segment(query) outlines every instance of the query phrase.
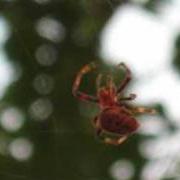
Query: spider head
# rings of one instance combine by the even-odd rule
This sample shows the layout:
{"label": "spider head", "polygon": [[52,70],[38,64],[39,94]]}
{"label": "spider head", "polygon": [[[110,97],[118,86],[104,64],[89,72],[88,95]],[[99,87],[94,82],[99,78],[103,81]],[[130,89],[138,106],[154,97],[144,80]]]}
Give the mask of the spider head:
{"label": "spider head", "polygon": [[100,106],[103,110],[104,108],[114,106],[116,103],[117,102],[116,89],[114,86],[104,86],[98,89],[98,97],[100,105]]}
{"label": "spider head", "polygon": [[116,105],[117,99],[116,87],[113,81],[113,79],[111,75],[110,74],[106,76],[106,81],[105,85],[101,86],[102,74],[99,74],[98,78],[97,76],[97,96],[99,100],[99,104],[102,109]]}

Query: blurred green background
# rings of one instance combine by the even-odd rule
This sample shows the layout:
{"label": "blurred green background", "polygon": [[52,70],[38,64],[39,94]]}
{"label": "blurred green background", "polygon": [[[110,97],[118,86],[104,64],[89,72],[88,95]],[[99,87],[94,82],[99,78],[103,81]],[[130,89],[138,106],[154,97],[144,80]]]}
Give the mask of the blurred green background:
{"label": "blurred green background", "polygon": [[[72,96],[71,89],[76,74],[83,65],[93,61],[100,63],[105,68],[110,68],[99,54],[100,42],[100,36],[104,27],[117,8],[126,4],[142,7],[156,16],[158,5],[168,2],[161,0],[132,1],[114,0],[0,0],[0,19],[7,28],[1,39],[3,39],[0,47],[2,70],[5,74],[2,78],[4,82],[8,81],[8,84],[1,96],[0,114],[0,180],[129,180],[127,179],[137,180],[180,179],[179,162],[174,163],[174,158],[178,160],[179,143],[176,144],[174,150],[168,151],[169,163],[164,169],[158,160],[165,163],[167,161],[156,157],[156,153],[148,157],[142,153],[139,149],[141,141],[146,143],[146,139],[153,141],[147,151],[151,153],[155,146],[156,139],[158,139],[158,135],[138,133],[131,137],[119,147],[109,146],[102,143],[95,137],[94,130],[91,121],[98,111],[97,106],[90,103],[80,102]],[[177,142],[178,132],[177,122],[171,121],[167,114],[166,110],[161,102],[157,102],[151,105],[156,106],[160,113],[159,118],[164,119],[157,126],[166,126],[165,132],[169,132],[164,135],[162,140],[165,145],[170,147],[172,140],[170,142],[164,137],[175,137],[172,135],[177,135],[175,142]],[[86,77],[85,77],[81,87],[85,91],[91,94],[95,93],[95,88],[94,81],[98,71]],[[179,37],[177,36],[174,46],[174,53],[171,61],[178,73],[180,66],[179,47]],[[148,171],[146,165],[150,162],[154,163],[158,162],[157,168]],[[156,150],[161,154],[163,151],[163,147]],[[12,75],[8,78],[6,74],[8,71]],[[166,87],[174,89],[170,84]],[[4,64],[8,64],[7,70]],[[173,170],[167,171],[173,166]],[[159,173],[162,175],[152,176]],[[147,126],[156,126],[156,122],[155,124]],[[118,78],[123,78],[120,74]],[[13,69],[12,73],[9,69]]]}

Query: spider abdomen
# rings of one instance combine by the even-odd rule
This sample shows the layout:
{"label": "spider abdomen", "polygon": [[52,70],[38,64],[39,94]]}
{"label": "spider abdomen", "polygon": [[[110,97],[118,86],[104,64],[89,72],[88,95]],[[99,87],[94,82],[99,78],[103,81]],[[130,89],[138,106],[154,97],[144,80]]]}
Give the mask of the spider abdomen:
{"label": "spider abdomen", "polygon": [[124,112],[119,108],[111,108],[103,111],[100,115],[100,124],[103,130],[113,133],[124,135],[126,134],[130,134],[134,132],[139,126],[138,121],[137,123],[136,119]]}

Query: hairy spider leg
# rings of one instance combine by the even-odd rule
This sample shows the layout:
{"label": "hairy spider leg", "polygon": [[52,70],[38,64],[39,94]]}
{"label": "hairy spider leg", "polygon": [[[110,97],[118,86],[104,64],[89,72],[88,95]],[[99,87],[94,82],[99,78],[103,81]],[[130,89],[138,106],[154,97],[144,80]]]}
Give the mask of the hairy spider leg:
{"label": "hairy spider leg", "polygon": [[[116,91],[116,88],[113,81],[113,77],[109,74],[105,77],[107,77],[106,82],[106,87],[109,88],[110,92],[111,95],[112,93],[113,95],[114,91]],[[97,93],[100,88],[101,90],[102,79],[103,75],[102,74],[98,74],[97,78],[96,79],[96,83]]]}
{"label": "hairy spider leg", "polygon": [[151,114],[155,114],[158,112],[156,110],[152,108],[138,107],[133,107],[132,109],[133,113],[140,114],[145,114],[143,113]]}
{"label": "hairy spider leg", "polygon": [[96,129],[96,134],[98,138],[102,140],[104,143],[112,145],[119,145],[125,141],[128,137],[127,135],[122,136],[118,138],[103,137],[102,134],[103,130],[99,128]]}
{"label": "hairy spider leg", "polygon": [[76,77],[73,85],[72,91],[73,95],[81,100],[96,102],[98,102],[98,101],[97,97],[89,95],[80,91],[79,90],[80,84],[82,80],[82,77],[87,73],[96,68],[96,64],[93,62],[91,63],[86,65],[81,68]]}
{"label": "hairy spider leg", "polygon": [[130,94],[129,97],[120,97],[119,100],[122,101],[129,100],[133,100],[137,97],[136,94]]}
{"label": "hairy spider leg", "polygon": [[97,137],[105,143],[108,144],[115,145],[119,145],[125,141],[128,137],[127,135],[122,136],[118,138],[103,137],[102,135],[103,131],[100,127],[98,117],[97,115],[93,120],[93,124],[96,129],[96,133]]}
{"label": "hairy spider leg", "polygon": [[99,88],[100,90],[102,78],[102,74],[98,74],[97,78],[96,79],[96,87],[98,93]]}
{"label": "hairy spider leg", "polygon": [[129,68],[123,63],[120,63],[118,66],[118,68],[123,67],[126,71],[125,77],[121,83],[117,90],[117,93],[121,93],[124,89],[131,79],[131,72]]}
{"label": "hairy spider leg", "polygon": [[118,138],[110,138],[108,137],[104,138],[104,142],[107,144],[115,145],[119,145],[123,143],[127,138],[129,136],[125,135],[123,136],[122,136]]}
{"label": "hairy spider leg", "polygon": [[93,120],[92,122],[94,127],[95,127],[96,131],[96,134],[98,138],[100,137],[101,139],[102,129],[100,128],[99,119],[98,121],[98,116],[96,116]]}
{"label": "hairy spider leg", "polygon": [[137,115],[140,114],[152,114],[152,115],[157,113],[158,112],[154,109],[153,108],[139,107],[132,106],[128,104],[118,102],[118,104],[116,104],[122,108],[123,106],[123,111],[128,114],[134,115],[137,114]]}
{"label": "hairy spider leg", "polygon": [[112,75],[108,74],[107,77],[106,86],[109,87],[111,95],[112,94],[116,91],[115,87],[116,88],[114,84]]}

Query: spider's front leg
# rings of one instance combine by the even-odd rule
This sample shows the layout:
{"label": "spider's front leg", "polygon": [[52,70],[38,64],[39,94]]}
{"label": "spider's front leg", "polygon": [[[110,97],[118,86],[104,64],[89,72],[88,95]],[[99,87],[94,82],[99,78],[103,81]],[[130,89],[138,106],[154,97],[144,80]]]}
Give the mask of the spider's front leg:
{"label": "spider's front leg", "polygon": [[92,96],[87,94],[80,91],[79,90],[80,85],[83,75],[87,73],[96,68],[96,67],[95,63],[92,63],[88,64],[81,68],[77,75],[73,84],[72,92],[74,96],[80,99],[81,100],[91,101],[94,102],[98,102],[98,101],[97,97]]}
{"label": "spider's front leg", "polygon": [[129,136],[124,135],[124,136],[119,137],[121,138],[115,138],[117,139],[110,138],[108,137],[104,138],[104,142],[107,144],[115,145],[119,145],[123,143],[127,138]]}
{"label": "spider's front leg", "polygon": [[126,70],[126,74],[125,77],[120,85],[117,90],[117,93],[120,93],[123,89],[124,91],[125,86],[128,84],[131,79],[131,72],[129,68],[123,63],[120,63],[118,66],[118,68],[122,67]]}

